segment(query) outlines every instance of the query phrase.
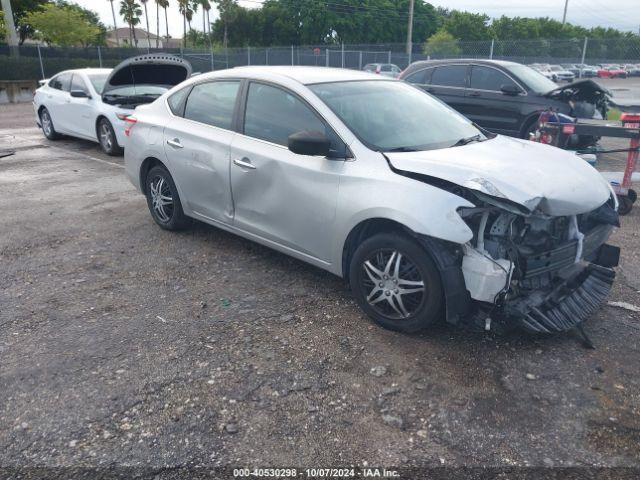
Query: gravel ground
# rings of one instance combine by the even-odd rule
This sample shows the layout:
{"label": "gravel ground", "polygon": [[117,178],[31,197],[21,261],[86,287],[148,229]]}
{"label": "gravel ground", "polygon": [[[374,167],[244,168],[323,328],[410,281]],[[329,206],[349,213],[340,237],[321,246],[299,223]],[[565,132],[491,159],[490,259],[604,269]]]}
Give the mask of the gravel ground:
{"label": "gravel ground", "polygon": [[[381,465],[385,466],[530,467],[640,467],[640,321],[640,313],[606,305],[585,326],[597,349],[587,351],[574,336],[533,337],[518,333],[503,337],[471,333],[444,325],[422,335],[404,335],[377,328],[360,312],[340,279],[278,253],[201,223],[181,234],[164,232],[153,223],[144,200],[125,179],[121,160],[103,156],[94,144],[70,139],[51,143],[32,127],[31,105],[0,106],[0,147],[17,147],[17,155],[0,160],[0,273],[0,467],[48,467],[45,478],[69,478],[62,467],[98,467],[109,473],[127,466],[140,466],[149,477],[164,478],[185,467],[245,466],[250,467]],[[611,300],[640,305],[639,210],[632,211],[611,241],[623,248],[623,259]],[[616,469],[601,473],[617,476]]]}

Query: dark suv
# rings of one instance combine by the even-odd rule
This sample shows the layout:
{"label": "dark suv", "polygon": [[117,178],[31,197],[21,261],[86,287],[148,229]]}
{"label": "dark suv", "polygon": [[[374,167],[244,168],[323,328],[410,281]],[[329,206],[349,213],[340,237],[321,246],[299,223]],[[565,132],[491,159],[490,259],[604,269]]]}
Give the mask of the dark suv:
{"label": "dark suv", "polygon": [[591,80],[580,80],[561,87],[530,67],[514,62],[488,60],[463,60],[440,60],[415,62],[402,72],[399,78],[415,85],[434,95],[479,125],[493,132],[524,138],[535,129],[536,122],[540,113],[550,107],[561,113],[580,118],[606,118],[608,92]]}

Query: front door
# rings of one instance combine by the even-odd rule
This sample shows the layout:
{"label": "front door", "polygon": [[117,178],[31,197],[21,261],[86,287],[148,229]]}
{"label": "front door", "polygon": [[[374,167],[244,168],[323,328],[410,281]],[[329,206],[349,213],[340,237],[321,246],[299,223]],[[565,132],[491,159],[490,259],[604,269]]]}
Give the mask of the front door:
{"label": "front door", "polygon": [[230,224],[233,217],[233,206],[230,189],[229,178],[230,145],[235,134],[233,130],[234,111],[240,85],[240,81],[215,81],[196,84],[190,92],[183,109],[168,123],[164,130],[164,149],[171,173],[180,189],[182,203],[196,215],[208,219]]}
{"label": "front door", "polygon": [[344,167],[345,160],[295,154],[287,148],[289,135],[301,131],[320,131],[329,137],[337,149],[344,148],[337,145],[340,141],[333,132],[304,101],[294,94],[281,88],[252,81],[248,89],[243,128],[244,134],[238,134],[233,140],[231,150],[231,187],[235,209],[234,226],[281,245],[323,261],[329,261],[335,219],[339,179]]}
{"label": "front door", "polygon": [[69,96],[66,110],[67,126],[70,132],[81,137],[96,139],[95,110],[94,103],[101,101],[99,98],[89,98],[90,91],[80,74],[74,73],[71,82],[70,91],[78,90],[84,92],[87,96],[87,98],[77,98]]}
{"label": "front door", "polygon": [[[471,68],[469,84],[466,93],[465,115],[479,125],[493,132],[502,134],[519,135],[519,127],[521,120],[521,110],[525,94],[515,81],[501,71],[492,67],[473,65]],[[504,85],[521,89],[522,94],[506,94],[501,90]]]}

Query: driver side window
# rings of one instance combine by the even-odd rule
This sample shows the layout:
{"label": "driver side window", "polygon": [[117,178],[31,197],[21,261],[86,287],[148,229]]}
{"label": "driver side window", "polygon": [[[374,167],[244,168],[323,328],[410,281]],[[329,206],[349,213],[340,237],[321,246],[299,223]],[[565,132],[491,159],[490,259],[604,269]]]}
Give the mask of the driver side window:
{"label": "driver side window", "polygon": [[326,125],[307,105],[294,95],[280,88],[264,84],[252,82],[249,87],[245,113],[244,134],[248,136],[284,146],[288,146],[288,137],[292,134],[302,131],[321,132],[331,141],[331,149],[337,157],[343,155],[347,148],[331,128]]}

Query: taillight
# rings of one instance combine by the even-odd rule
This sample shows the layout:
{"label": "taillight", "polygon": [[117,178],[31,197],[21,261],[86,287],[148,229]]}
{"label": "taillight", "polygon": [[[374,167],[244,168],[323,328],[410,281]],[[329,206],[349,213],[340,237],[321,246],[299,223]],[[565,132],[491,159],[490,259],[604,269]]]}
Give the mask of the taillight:
{"label": "taillight", "polygon": [[126,119],[132,114],[122,113],[116,113],[116,116],[119,120],[126,121]]}
{"label": "taillight", "polygon": [[124,131],[125,136],[129,137],[131,133],[131,130],[136,123],[137,123],[137,119],[131,116],[127,116],[124,120],[126,124]]}
{"label": "taillight", "polygon": [[381,70],[381,68],[379,65],[376,69],[375,73],[378,74],[380,74]]}

